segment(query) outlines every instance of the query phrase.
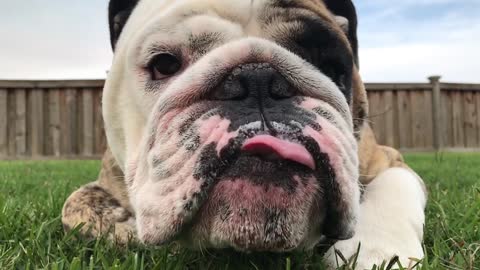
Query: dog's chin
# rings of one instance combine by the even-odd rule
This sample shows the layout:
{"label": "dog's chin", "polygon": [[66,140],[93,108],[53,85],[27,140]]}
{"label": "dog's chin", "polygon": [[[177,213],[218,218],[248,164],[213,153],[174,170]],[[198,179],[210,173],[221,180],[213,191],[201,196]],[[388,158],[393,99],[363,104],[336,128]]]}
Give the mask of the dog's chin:
{"label": "dog's chin", "polygon": [[181,239],[195,248],[233,248],[240,251],[257,251],[282,252],[311,247],[321,234],[321,225],[325,215],[322,194],[322,187],[313,170],[297,163],[283,160],[271,160],[260,157],[244,154],[228,167],[210,191],[208,197],[193,219],[191,225],[187,225]]}

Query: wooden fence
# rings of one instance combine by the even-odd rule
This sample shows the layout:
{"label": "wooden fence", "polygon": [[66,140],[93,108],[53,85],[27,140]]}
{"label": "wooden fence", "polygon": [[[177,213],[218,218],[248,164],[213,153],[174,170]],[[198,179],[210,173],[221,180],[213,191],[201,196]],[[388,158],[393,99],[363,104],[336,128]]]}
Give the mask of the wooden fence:
{"label": "wooden fence", "polygon": [[106,145],[106,141],[103,130],[103,123],[101,109],[101,96],[104,80],[99,80],[90,81],[0,81],[0,158],[36,158],[47,157],[70,158],[98,158],[104,150]]}
{"label": "wooden fence", "polygon": [[466,84],[440,83],[440,77],[435,76],[429,78],[431,83],[419,84],[366,84],[370,105],[370,114],[369,118],[379,142],[405,151],[431,151],[435,150],[456,151],[480,151],[480,84]]}
{"label": "wooden fence", "polygon": [[[101,112],[101,96],[104,80],[90,80],[88,81],[0,81],[0,159],[33,158],[98,158],[102,153],[106,145]],[[431,77],[430,83],[366,84],[370,103],[370,121],[380,143],[408,151],[457,150],[480,150],[480,84],[461,84],[441,83],[438,77]]]}

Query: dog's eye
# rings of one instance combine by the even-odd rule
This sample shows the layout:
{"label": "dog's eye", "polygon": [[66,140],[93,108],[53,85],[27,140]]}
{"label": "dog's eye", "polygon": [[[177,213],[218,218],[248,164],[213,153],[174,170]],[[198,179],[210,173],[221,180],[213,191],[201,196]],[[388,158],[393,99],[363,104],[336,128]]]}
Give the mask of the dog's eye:
{"label": "dog's eye", "polygon": [[160,80],[171,76],[177,73],[181,68],[182,64],[180,59],[176,56],[169,53],[162,53],[157,55],[150,61],[149,68],[153,80]]}

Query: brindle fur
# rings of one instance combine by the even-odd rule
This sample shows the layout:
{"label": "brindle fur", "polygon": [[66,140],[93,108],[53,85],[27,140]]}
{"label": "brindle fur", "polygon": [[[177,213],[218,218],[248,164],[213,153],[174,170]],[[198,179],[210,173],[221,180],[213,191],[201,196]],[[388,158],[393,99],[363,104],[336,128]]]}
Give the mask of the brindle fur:
{"label": "brindle fur", "polygon": [[102,160],[102,167],[97,181],[88,184],[83,186],[69,196],[63,207],[62,214],[62,221],[64,229],[68,231],[80,226],[79,232],[83,237],[90,238],[95,238],[105,234],[109,239],[124,243],[135,236],[135,228],[133,212],[128,201],[123,173],[115,163],[114,159],[109,150],[107,150]]}

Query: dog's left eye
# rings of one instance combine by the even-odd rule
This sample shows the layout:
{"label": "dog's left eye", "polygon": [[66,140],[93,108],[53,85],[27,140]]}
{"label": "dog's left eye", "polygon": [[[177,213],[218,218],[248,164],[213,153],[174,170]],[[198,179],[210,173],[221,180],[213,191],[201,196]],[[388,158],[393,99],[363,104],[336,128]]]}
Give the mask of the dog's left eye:
{"label": "dog's left eye", "polygon": [[180,59],[176,56],[172,54],[168,53],[162,53],[153,57],[148,66],[153,80],[159,80],[164,79],[173,75],[180,71],[182,64]]}

